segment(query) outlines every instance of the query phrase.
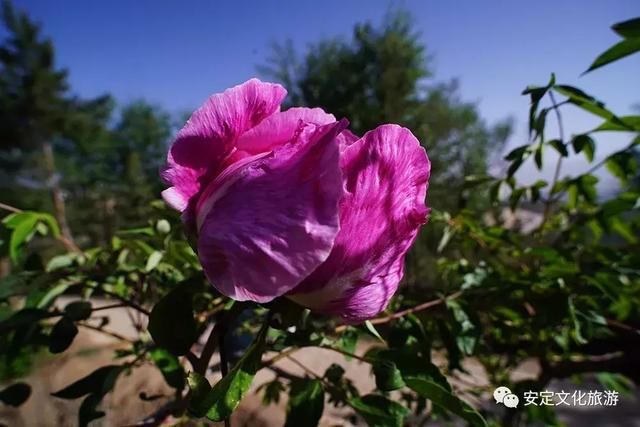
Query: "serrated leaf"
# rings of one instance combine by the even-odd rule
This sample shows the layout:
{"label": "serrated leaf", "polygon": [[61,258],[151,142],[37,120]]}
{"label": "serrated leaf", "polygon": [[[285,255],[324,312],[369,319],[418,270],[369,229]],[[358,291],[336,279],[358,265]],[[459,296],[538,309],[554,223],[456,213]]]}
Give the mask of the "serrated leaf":
{"label": "serrated leaf", "polygon": [[19,382],[11,385],[0,391],[0,400],[5,404],[10,406],[17,407],[21,405],[28,400],[31,394],[31,387],[25,383]]}
{"label": "serrated leaf", "polygon": [[192,298],[190,294],[181,288],[176,288],[160,300],[154,307],[150,315],[148,329],[154,341],[158,346],[166,349],[171,353],[177,356],[183,355],[187,353],[197,338],[197,326],[194,318]]}
{"label": "serrated leaf", "polygon": [[391,400],[384,396],[375,394],[369,394],[361,397],[354,397],[349,400],[349,404],[353,407],[360,416],[362,416],[370,427],[403,427],[405,418],[409,415],[410,411],[399,403]]}
{"label": "serrated leaf", "polygon": [[613,62],[640,51],[640,38],[628,38],[617,43],[598,56],[585,72],[587,73]]}
{"label": "serrated leaf", "polygon": [[307,426],[312,427],[317,426],[324,410],[324,389],[321,381],[314,379],[304,379],[306,380],[296,381],[291,385],[290,395],[287,410],[287,415],[285,427],[292,427]]}
{"label": "serrated leaf", "polygon": [[405,381],[408,387],[412,389],[422,397],[431,400],[433,404],[460,417],[466,421],[471,425],[475,427],[481,426],[486,427],[487,424],[483,417],[472,407],[467,403],[457,397],[451,392],[440,385],[430,380],[422,378],[406,378]]}

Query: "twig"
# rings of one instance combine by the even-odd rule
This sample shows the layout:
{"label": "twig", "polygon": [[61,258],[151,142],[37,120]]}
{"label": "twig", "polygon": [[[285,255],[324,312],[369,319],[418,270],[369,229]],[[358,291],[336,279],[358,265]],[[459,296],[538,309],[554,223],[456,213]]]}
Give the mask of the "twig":
{"label": "twig", "polygon": [[194,368],[195,372],[204,376],[206,372],[209,362],[215,351],[219,341],[218,335],[220,334],[220,320],[214,324],[201,353],[200,357],[198,359]]}
{"label": "twig", "polygon": [[21,213],[22,211],[22,210],[6,204],[0,202],[0,209],[2,209],[15,213]]}
{"label": "twig", "polygon": [[[456,299],[462,295],[462,291],[458,291],[443,298],[429,301],[407,309],[385,316],[370,320],[371,324],[383,324],[410,314],[425,310],[442,304],[447,301]],[[344,331],[349,325],[340,325],[333,330],[337,333]]]}
{"label": "twig", "polygon": [[326,346],[322,346],[318,347],[321,348],[333,351],[341,354],[348,357],[351,357],[358,360],[369,364],[373,363],[371,360],[353,353],[334,347],[324,345]]}
{"label": "twig", "polygon": [[130,307],[141,313],[145,314],[146,316],[150,316],[150,312],[137,304],[113,292],[105,290],[105,289],[98,286],[86,286],[91,289],[99,291],[116,299],[120,301],[125,305]]}
{"label": "twig", "polygon": [[298,347],[290,347],[290,348],[279,353],[272,357],[272,358],[265,361],[262,364],[263,367],[268,367],[273,365],[282,359],[293,353],[294,353],[301,349]]}
{"label": "twig", "polygon": [[127,307],[128,305],[124,303],[120,303],[118,304],[106,305],[104,306],[93,308],[92,311],[93,312],[104,310],[107,310],[117,308]]}
{"label": "twig", "polygon": [[292,356],[287,354],[286,358],[288,359],[300,368],[307,374],[310,376],[315,378],[321,381],[324,381],[323,377],[317,374],[296,359]]}
{"label": "twig", "polygon": [[185,358],[188,360],[191,365],[193,370],[197,369],[197,368],[199,365],[199,360],[195,354],[192,352],[190,351],[185,354]]}
{"label": "twig", "polygon": [[102,328],[85,323],[78,322],[77,324],[82,327],[96,331],[112,337],[122,341],[130,342],[132,341],[128,338],[124,336],[114,332],[103,329]]}

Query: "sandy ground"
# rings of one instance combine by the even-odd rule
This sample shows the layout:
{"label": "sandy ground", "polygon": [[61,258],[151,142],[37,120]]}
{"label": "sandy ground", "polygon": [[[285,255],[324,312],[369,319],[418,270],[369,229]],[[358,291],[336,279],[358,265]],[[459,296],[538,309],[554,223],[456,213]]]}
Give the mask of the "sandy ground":
{"label": "sandy ground", "polygon": [[[81,399],[72,401],[55,398],[49,395],[100,367],[113,363],[113,350],[121,345],[113,338],[88,329],[81,329],[72,347],[61,356],[45,360],[26,380],[33,388],[31,397],[22,407],[15,409],[0,405],[0,424],[12,427],[69,427],[77,425],[77,412]],[[150,395],[169,395],[170,390],[157,369],[149,365],[138,368],[130,376],[120,376],[114,392],[107,395],[102,406],[107,415],[93,422],[91,426],[123,426],[135,424],[153,412],[168,399],[162,398],[149,403],[138,398],[140,391]],[[640,427],[640,407],[638,394],[635,401],[624,399],[618,406],[605,408],[567,408],[560,411],[561,418],[569,426]],[[286,398],[284,393],[279,404],[262,405],[262,394],[256,394],[256,388],[272,379],[275,374],[264,368],[256,376],[252,389],[232,418],[233,427],[248,426],[262,427],[283,426],[285,418]],[[354,360],[347,362],[343,356],[331,351],[317,348],[307,348],[296,352],[294,358],[321,376],[332,363],[340,364],[346,371],[346,375],[363,394],[373,391],[375,384],[368,365]],[[320,425],[324,427],[366,425],[347,408],[337,409],[327,403]],[[110,319],[109,329],[124,336],[133,337],[137,335],[126,309],[104,310]],[[464,363],[469,374],[457,379],[450,379],[455,389],[463,390],[471,384],[486,385],[486,376],[481,366],[471,359]],[[290,360],[284,359],[274,365],[292,374],[303,376],[305,371]],[[515,374],[520,379],[533,376],[538,368],[534,363],[524,363]],[[495,405],[487,388],[487,394],[479,398],[467,395],[468,401],[479,407]],[[560,390],[576,390],[576,385],[565,382],[552,384],[549,389]],[[603,388],[597,385],[587,383],[582,386],[584,390]],[[213,383],[220,378],[214,374],[208,378]],[[362,353],[366,349],[362,348],[357,352]],[[427,425],[446,425],[437,423]]]}

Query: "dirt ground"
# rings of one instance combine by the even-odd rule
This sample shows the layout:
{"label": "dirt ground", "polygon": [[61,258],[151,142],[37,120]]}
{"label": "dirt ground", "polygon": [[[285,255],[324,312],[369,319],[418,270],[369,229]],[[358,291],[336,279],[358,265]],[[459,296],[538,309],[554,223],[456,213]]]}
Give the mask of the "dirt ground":
{"label": "dirt ground", "polygon": [[[12,427],[71,427],[77,425],[77,412],[81,399],[73,401],[55,398],[49,395],[98,368],[112,363],[113,350],[120,345],[117,340],[98,332],[82,328],[71,348],[61,356],[44,360],[26,380],[32,387],[32,395],[24,405],[16,409],[0,405],[0,424]],[[162,405],[168,398],[163,398],[149,402],[137,398],[141,392],[151,395],[168,395],[170,390],[157,369],[149,365],[136,369],[130,376],[120,376],[113,393],[108,394],[101,407],[108,415],[93,422],[91,426],[122,426],[135,425]],[[567,408],[560,411],[561,419],[569,426],[640,427],[640,406],[637,394],[635,401],[625,398],[617,407],[587,408]],[[285,419],[286,395],[278,404],[262,405],[262,395],[255,392],[256,388],[275,377],[271,371],[264,369],[257,374],[252,389],[232,418],[232,426],[270,427],[283,426]],[[347,361],[343,356],[331,351],[317,348],[307,348],[296,352],[294,357],[312,371],[321,375],[333,362],[340,365],[346,370],[346,375],[363,394],[374,390],[375,384],[368,365],[355,360]],[[346,427],[366,425],[347,408],[337,409],[327,403],[320,425],[324,427],[342,426]],[[125,309],[111,309],[103,312],[110,317],[109,329],[124,336],[133,337],[137,334]],[[455,389],[463,390],[471,384],[486,385],[486,375],[479,364],[470,359],[465,366],[470,374],[451,381]],[[284,359],[275,364],[278,368],[295,375],[304,376],[304,371],[291,360]],[[479,407],[494,405],[489,388],[482,398],[466,396],[471,403]],[[525,363],[514,375],[523,378],[534,376],[537,369],[536,363]],[[576,390],[574,383],[553,383],[549,389],[559,390]],[[220,379],[213,374],[209,379],[212,383]],[[589,384],[583,384],[582,389],[590,389]],[[602,388],[594,385],[593,389]]]}

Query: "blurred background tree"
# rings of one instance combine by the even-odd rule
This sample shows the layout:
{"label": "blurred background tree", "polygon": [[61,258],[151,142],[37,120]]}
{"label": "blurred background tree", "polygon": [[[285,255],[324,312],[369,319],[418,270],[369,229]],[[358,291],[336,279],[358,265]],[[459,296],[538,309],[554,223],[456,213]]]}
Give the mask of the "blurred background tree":
{"label": "blurred background tree", "polygon": [[[82,245],[109,242],[116,227],[139,225],[145,221],[150,201],[157,198],[162,186],[158,176],[172,131],[171,117],[165,111],[142,100],[127,105],[114,117],[115,102],[108,94],[88,101],[72,95],[67,70],[57,67],[52,41],[43,36],[40,27],[25,14],[16,11],[9,1],[2,1],[2,18],[8,34],[0,47],[0,154],[3,201],[20,207],[53,212],[69,247],[76,246],[72,230]],[[49,192],[50,198],[41,197]]]}
{"label": "blurred background tree", "polygon": [[[457,212],[466,207],[481,209],[489,207],[488,191],[463,192],[466,175],[487,175],[489,167],[503,148],[512,132],[513,123],[509,117],[496,124],[487,124],[482,118],[475,103],[462,100],[457,80],[442,82],[434,81],[430,58],[426,47],[422,45],[409,15],[403,11],[396,11],[387,15],[380,28],[368,23],[356,25],[351,40],[334,39],[321,41],[310,46],[300,55],[290,41],[274,44],[267,63],[258,67],[260,73],[283,83],[289,92],[288,104],[323,108],[339,118],[349,118],[352,131],[359,135],[384,123],[397,123],[411,129],[428,151],[433,171],[439,171],[431,176],[428,197],[430,206],[436,209]],[[407,260],[409,268],[405,280],[408,284],[437,286],[435,262],[438,237],[443,231],[437,226],[425,227]]]}

